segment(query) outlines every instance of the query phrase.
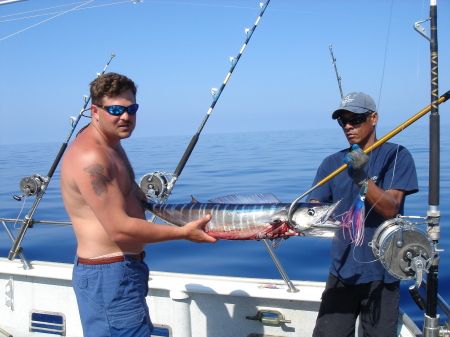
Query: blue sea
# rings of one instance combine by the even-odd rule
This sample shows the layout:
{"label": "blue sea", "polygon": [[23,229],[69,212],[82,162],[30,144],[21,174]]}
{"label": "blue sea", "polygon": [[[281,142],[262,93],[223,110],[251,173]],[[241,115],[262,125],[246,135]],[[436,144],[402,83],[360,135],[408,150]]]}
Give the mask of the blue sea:
{"label": "blue sea", "polygon": [[[282,202],[291,202],[310,188],[317,168],[324,157],[347,146],[345,138],[338,127],[334,129],[321,129],[213,134],[202,134],[168,201],[172,203],[184,203],[190,201],[191,195],[200,201],[231,194],[254,194],[271,192]],[[256,241],[220,241],[215,244],[195,244],[184,240],[148,245],[146,260],[152,270],[161,271],[261,278],[281,278],[263,243]],[[0,146],[0,218],[23,218],[29,211],[35,197],[20,201],[13,200],[13,195],[20,195],[19,183],[22,178],[35,174],[46,176],[62,144],[62,143],[35,143]],[[275,252],[289,277],[293,280],[325,281],[328,275],[329,253],[331,239],[294,237],[282,242]],[[126,139],[123,143],[138,178],[153,171],[173,172],[191,139],[192,135],[179,136],[135,138]],[[26,231],[22,244],[27,259],[72,263],[76,248],[76,242],[71,226],[36,225]],[[414,157],[419,178],[420,192],[407,197],[405,215],[425,216],[428,209],[428,171],[429,135],[427,123],[420,125],[412,125],[389,141],[405,145]],[[439,294],[450,302],[450,256],[450,164],[450,137],[441,134],[441,178],[440,191],[441,231],[439,275]],[[69,221],[62,202],[59,185],[59,166],[34,215],[34,220]],[[407,289],[414,281],[402,282],[402,307],[422,328],[423,314],[411,299]],[[2,225],[0,231],[0,255],[5,258],[13,245]],[[379,138],[392,130],[394,126],[377,129]],[[7,224],[16,237],[20,225]]]}

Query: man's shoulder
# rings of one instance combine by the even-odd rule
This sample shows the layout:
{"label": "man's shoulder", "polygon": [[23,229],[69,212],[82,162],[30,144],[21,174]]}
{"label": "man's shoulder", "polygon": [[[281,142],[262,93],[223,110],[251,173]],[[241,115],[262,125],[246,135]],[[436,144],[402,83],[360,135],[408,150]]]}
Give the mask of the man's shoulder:
{"label": "man's shoulder", "polygon": [[390,149],[398,149],[405,150],[407,151],[406,147],[400,144],[390,142],[386,142],[382,144],[381,148]]}
{"label": "man's shoulder", "polygon": [[325,157],[324,161],[330,161],[337,160],[342,161],[343,157],[347,154],[348,150],[348,148],[344,149],[342,149],[332,154]]}
{"label": "man's shoulder", "polygon": [[379,151],[384,155],[392,155],[404,157],[411,157],[412,160],[412,158],[411,154],[408,149],[404,146],[399,144],[387,142],[380,146]]}
{"label": "man's shoulder", "polygon": [[91,164],[100,162],[104,164],[108,164],[110,162],[110,158],[107,154],[109,150],[94,140],[84,137],[77,137],[70,145],[67,150],[64,156],[63,163],[64,167],[84,167]]}

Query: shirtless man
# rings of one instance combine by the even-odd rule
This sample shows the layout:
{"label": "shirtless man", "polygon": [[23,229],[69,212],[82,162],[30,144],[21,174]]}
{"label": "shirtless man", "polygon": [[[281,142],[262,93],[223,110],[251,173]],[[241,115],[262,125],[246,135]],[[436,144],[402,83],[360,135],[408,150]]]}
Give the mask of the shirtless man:
{"label": "shirtless man", "polygon": [[100,76],[92,82],[90,88],[92,100],[91,110],[92,122],[79,134],[66,151],[61,167],[61,188],[65,207],[72,222],[78,245],[75,259],[72,283],[76,294],[85,337],[92,336],[149,336],[153,328],[145,300],[148,290],[148,267],[144,261],[144,249],[146,244],[166,241],[183,239],[199,243],[213,243],[217,240],[205,234],[202,228],[210,219],[210,215],[181,227],[175,227],[147,222],[141,201],[147,199],[136,183],[133,170],[120,141],[131,136],[136,124],[136,113],[138,109],[135,84],[125,76],[114,73],[109,73]]}

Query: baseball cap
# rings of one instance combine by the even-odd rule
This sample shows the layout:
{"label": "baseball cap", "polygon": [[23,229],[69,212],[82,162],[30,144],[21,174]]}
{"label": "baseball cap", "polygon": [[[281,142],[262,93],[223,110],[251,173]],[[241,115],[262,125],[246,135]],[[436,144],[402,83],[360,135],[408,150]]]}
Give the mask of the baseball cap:
{"label": "baseball cap", "polygon": [[349,111],[357,114],[364,113],[368,111],[376,111],[376,105],[373,99],[368,95],[361,92],[352,92],[343,98],[338,109],[334,111],[332,115],[332,119],[336,119],[339,118],[341,112],[345,111]]}

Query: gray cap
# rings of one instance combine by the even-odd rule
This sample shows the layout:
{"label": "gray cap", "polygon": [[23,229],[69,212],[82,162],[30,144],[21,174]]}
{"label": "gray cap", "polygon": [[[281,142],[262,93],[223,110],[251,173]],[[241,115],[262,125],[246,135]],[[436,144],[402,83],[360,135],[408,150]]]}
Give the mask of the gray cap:
{"label": "gray cap", "polygon": [[332,113],[332,119],[336,119],[339,118],[341,112],[345,111],[349,111],[357,114],[364,113],[368,111],[376,111],[376,105],[374,101],[370,96],[365,94],[361,92],[352,92],[344,97],[341,102],[339,108]]}

